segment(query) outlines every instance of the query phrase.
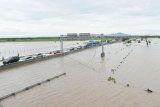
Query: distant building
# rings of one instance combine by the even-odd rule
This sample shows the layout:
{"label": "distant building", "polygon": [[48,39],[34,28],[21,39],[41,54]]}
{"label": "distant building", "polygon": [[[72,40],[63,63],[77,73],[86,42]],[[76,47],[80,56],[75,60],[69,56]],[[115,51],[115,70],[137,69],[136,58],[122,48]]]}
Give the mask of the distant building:
{"label": "distant building", "polygon": [[80,32],[79,37],[81,40],[85,40],[90,39],[91,35],[90,33],[81,33]]}
{"label": "distant building", "polygon": [[67,39],[77,39],[78,38],[78,34],[76,33],[68,33],[67,35]]}
{"label": "distant building", "polygon": [[91,37],[94,38],[101,38],[101,34],[91,34]]}

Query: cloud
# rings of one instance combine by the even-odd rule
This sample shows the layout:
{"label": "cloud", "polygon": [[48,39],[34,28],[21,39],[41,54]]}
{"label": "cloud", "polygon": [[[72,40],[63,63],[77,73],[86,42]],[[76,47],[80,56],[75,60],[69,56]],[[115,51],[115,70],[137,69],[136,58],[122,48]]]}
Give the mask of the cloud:
{"label": "cloud", "polygon": [[160,19],[160,9],[159,5],[160,1],[156,0],[120,0],[122,1],[116,0],[67,0],[69,1],[63,0],[0,0],[0,37],[15,37],[38,36],[58,36],[61,34],[65,34],[69,32],[74,32],[81,33],[79,32],[102,33],[107,33],[122,32],[132,34],[160,34],[160,30],[158,29],[160,24],[159,17]]}

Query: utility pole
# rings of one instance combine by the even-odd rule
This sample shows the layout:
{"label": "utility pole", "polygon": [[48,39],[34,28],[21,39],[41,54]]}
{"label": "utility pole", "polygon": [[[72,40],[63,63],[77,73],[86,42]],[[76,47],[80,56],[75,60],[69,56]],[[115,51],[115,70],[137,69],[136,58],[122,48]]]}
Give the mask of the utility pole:
{"label": "utility pole", "polygon": [[61,49],[61,54],[63,54],[63,35],[60,36]]}
{"label": "utility pole", "polygon": [[2,56],[2,61],[4,61],[4,56]]}
{"label": "utility pole", "polygon": [[101,39],[102,51],[101,56],[102,58],[105,57],[104,48],[103,39],[102,41],[103,37],[103,34],[101,34]]}

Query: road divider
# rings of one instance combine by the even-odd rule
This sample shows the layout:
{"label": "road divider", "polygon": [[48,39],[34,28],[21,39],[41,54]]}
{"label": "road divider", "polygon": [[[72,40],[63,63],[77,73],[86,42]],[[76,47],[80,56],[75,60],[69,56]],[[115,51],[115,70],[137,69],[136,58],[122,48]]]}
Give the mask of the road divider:
{"label": "road divider", "polygon": [[49,82],[62,76],[66,75],[66,73],[63,73],[59,75],[53,77],[40,82],[34,84],[26,87],[22,89],[17,91],[4,96],[0,97],[0,102],[6,99],[16,95],[23,92],[27,91],[33,88],[41,85],[42,84]]}

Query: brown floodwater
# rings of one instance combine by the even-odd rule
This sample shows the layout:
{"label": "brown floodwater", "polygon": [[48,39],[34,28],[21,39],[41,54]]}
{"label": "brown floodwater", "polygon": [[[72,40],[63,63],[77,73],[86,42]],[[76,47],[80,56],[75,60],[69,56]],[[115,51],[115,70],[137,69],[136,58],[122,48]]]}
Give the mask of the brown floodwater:
{"label": "brown floodwater", "polygon": [[[0,96],[6,95],[22,89],[26,87],[39,82],[60,74],[66,72],[67,75],[41,85],[26,91],[4,100],[0,103],[2,107],[160,107],[160,65],[160,39],[151,39],[151,44],[148,48],[143,40],[143,42],[139,44],[133,42],[131,46],[126,46],[125,44],[119,43],[105,46],[105,53],[106,55],[104,59],[100,58],[101,47],[94,48],[72,54],[62,57],[51,59],[44,61],[3,71],[0,72]],[[107,80],[109,76],[115,78],[116,83]],[[154,91],[152,93],[147,93],[145,90],[148,88]],[[111,73],[111,69],[117,70]],[[125,86],[129,83],[129,87]]]}

